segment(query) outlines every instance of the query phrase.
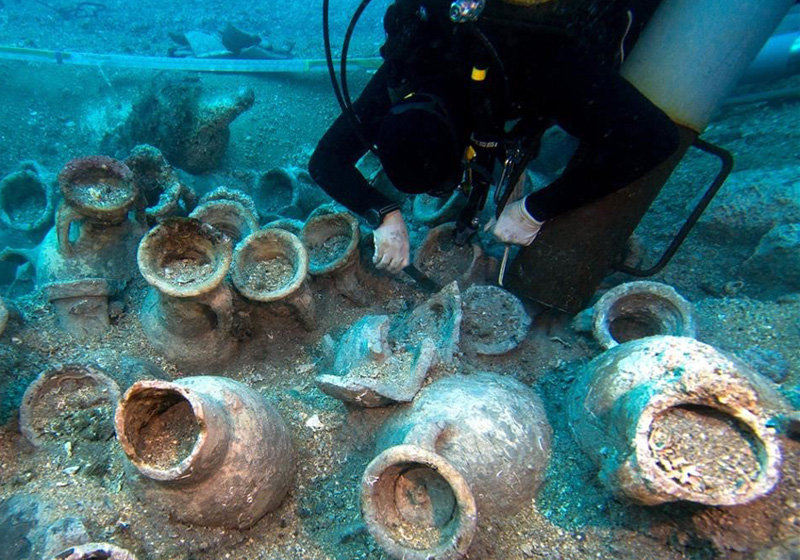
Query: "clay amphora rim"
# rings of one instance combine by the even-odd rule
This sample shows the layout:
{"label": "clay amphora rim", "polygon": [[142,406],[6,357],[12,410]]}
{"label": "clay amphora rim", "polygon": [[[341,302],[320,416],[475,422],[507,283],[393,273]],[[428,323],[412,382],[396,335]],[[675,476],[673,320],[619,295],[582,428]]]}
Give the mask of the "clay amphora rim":
{"label": "clay amphora rim", "polygon": [[[301,287],[307,276],[309,263],[308,252],[298,236],[286,230],[278,228],[269,228],[255,231],[239,243],[234,253],[231,275],[232,281],[237,291],[249,300],[261,302],[271,302],[280,300],[294,293]],[[242,275],[248,253],[254,250],[253,244],[278,245],[287,250],[283,253],[286,258],[292,262],[293,272],[291,280],[278,289],[272,290],[254,290],[249,287]]]}
{"label": "clay amphora rim", "polygon": [[12,183],[18,180],[28,180],[40,185],[45,198],[45,205],[35,220],[23,224],[12,222],[10,214],[6,211],[0,212],[0,223],[7,227],[17,231],[28,232],[35,231],[43,227],[51,220],[53,213],[53,195],[51,190],[39,174],[32,170],[28,169],[19,169],[0,180],[0,206],[5,207],[7,198],[6,191]]}
{"label": "clay amphora rim", "polygon": [[[87,216],[99,218],[114,217],[126,212],[134,205],[138,194],[132,171],[121,161],[105,156],[90,156],[71,160],[61,169],[58,175],[58,182],[66,203],[78,213]],[[76,189],[85,185],[97,182],[105,176],[110,179],[106,184],[116,189],[124,190],[126,196],[116,205],[94,204],[87,203],[76,195]]]}
{"label": "clay amphora rim", "polygon": [[[462,558],[468,550],[477,529],[478,517],[477,506],[471,488],[461,472],[442,456],[417,445],[409,444],[402,444],[388,448],[375,457],[365,469],[361,482],[361,510],[369,531],[378,543],[392,556],[412,560],[425,560],[432,557],[443,560]],[[414,548],[395,539],[380,521],[383,511],[380,506],[377,485],[386,472],[403,466],[429,468],[444,479],[452,491],[457,507],[457,511],[449,523],[457,523],[455,529],[449,538],[428,549]]]}
{"label": "clay amphora rim", "polygon": [[28,387],[25,392],[20,407],[20,430],[25,437],[29,441],[37,448],[51,443],[39,434],[33,427],[35,407],[37,400],[41,397],[51,384],[60,378],[89,379],[97,389],[99,393],[104,393],[110,405],[115,407],[119,400],[121,392],[117,383],[102,370],[90,364],[70,363],[56,364],[41,372]]}
{"label": "clay amphora rim", "polygon": [[[141,273],[148,283],[165,295],[182,298],[199,296],[214,290],[224,281],[232,262],[232,244],[229,238],[211,226],[193,218],[168,218],[148,232],[141,240],[137,253],[137,262]],[[180,285],[167,279],[158,272],[163,262],[155,252],[161,250],[160,245],[171,235],[182,235],[187,236],[196,235],[198,239],[208,242],[212,247],[214,271],[205,279],[185,285]]]}
{"label": "clay amphora rim", "polygon": [[336,232],[332,235],[327,235],[327,232],[322,235],[326,240],[340,234],[349,237],[347,246],[336,258],[321,265],[315,265],[309,256],[309,274],[316,276],[331,273],[349,264],[357,249],[360,237],[360,232],[358,223],[353,216],[346,212],[326,214],[319,214],[308,219],[301,231],[300,237],[307,248],[316,241],[315,236],[327,228],[331,230],[340,229],[340,232]]}

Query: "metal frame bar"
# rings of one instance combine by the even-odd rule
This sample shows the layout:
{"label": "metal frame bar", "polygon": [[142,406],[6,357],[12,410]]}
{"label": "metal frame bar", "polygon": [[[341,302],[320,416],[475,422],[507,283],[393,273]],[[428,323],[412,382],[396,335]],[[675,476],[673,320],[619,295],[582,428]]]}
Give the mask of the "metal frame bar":
{"label": "metal frame bar", "polygon": [[692,146],[697,148],[704,152],[719,158],[721,162],[720,170],[700,200],[691,212],[685,222],[655,265],[647,269],[640,269],[620,264],[614,266],[615,270],[637,277],[649,277],[661,271],[669,262],[685,240],[688,235],[729,175],[732,169],[734,160],[733,156],[730,152],[723,148],[701,139],[698,137],[692,142]]}

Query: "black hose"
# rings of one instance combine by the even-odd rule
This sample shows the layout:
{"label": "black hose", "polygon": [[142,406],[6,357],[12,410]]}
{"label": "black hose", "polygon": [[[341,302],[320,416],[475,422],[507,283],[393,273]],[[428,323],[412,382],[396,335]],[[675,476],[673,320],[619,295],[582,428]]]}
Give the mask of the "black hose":
{"label": "black hose", "polygon": [[340,73],[342,96],[346,105],[352,110],[352,104],[347,83],[347,61],[350,42],[354,31],[358,21],[371,0],[363,0],[354,13],[351,19],[345,34],[343,44],[341,56]]}
{"label": "black hose", "polygon": [[337,100],[343,112],[347,112],[347,107],[344,102],[336,75],[332,57],[329,30],[329,0],[323,0],[322,15],[324,48],[329,76],[331,80],[333,90]]}
{"label": "black hose", "polygon": [[371,0],[363,0],[352,17],[345,36],[341,62],[341,87],[337,78],[332,55],[329,28],[329,0],[323,0],[323,36],[326,62],[333,89],[338,103],[343,113],[349,121],[356,135],[363,145],[377,156],[376,150],[372,143],[368,141],[363,134],[360,123],[353,109],[346,80],[347,51],[351,37],[359,18]]}

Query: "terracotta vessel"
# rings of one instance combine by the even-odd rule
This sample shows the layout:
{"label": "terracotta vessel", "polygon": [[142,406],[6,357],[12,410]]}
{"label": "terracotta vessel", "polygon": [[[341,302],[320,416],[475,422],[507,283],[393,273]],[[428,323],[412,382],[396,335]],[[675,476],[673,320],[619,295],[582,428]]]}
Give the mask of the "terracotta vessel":
{"label": "terracotta vessel", "polygon": [[346,211],[328,214],[322,213],[308,219],[301,232],[300,237],[309,252],[309,275],[332,278],[336,289],[346,297],[358,305],[364,305],[368,303],[365,291],[359,279],[361,270],[359,256],[360,231],[358,221]]}
{"label": "terracotta vessel", "polygon": [[265,514],[279,506],[291,487],[295,470],[292,444],[286,427],[276,410],[257,392],[238,382],[222,377],[200,376],[184,378],[177,381],[145,380],[135,383],[124,395],[116,412],[115,421],[118,440],[131,464],[128,473],[135,490],[145,502],[184,522],[198,525],[249,528]]}
{"label": "terracotta vessel", "polygon": [[624,343],[607,350],[584,367],[570,390],[569,407],[570,424],[577,442],[600,467],[600,481],[619,497],[647,505],[683,500],[712,505],[734,505],[747,503],[768,493],[778,481],[782,459],[780,442],[772,420],[789,409],[772,384],[745,364],[691,338],[667,336],[655,336]]}
{"label": "terracotta vessel", "polygon": [[[136,247],[144,232],[143,217],[133,215],[138,194],[131,171],[122,162],[103,156],[73,159],[64,166],[57,178],[64,198],[56,213],[56,225],[47,235],[40,246],[36,270],[37,285],[59,296],[61,291],[58,286],[64,284],[66,291],[76,281],[90,280],[108,283],[108,297],[118,294],[134,276]],[[95,289],[91,295],[102,295]]]}
{"label": "terracotta vessel", "polygon": [[13,298],[30,293],[37,289],[36,276],[37,264],[39,257],[38,248],[24,249],[13,249],[8,247],[0,251],[0,282],[7,297]]}
{"label": "terracotta vessel", "polygon": [[145,299],[140,317],[145,332],[151,344],[168,358],[186,367],[203,367],[223,363],[228,359],[237,344],[231,333],[233,309],[233,294],[225,279],[232,261],[231,240],[212,227],[190,218],[169,218],[154,228],[143,238],[138,251],[139,269],[151,287]]}
{"label": "terracotta vessel", "polygon": [[521,301],[515,296],[506,290],[497,286],[485,285],[475,285],[465,290],[462,296],[463,308],[462,347],[467,351],[485,355],[503,355],[515,349],[526,337],[532,321]]}
{"label": "terracotta vessel", "polygon": [[694,338],[696,334],[696,320],[693,306],[670,286],[662,283],[647,281],[637,281],[621,284],[611,289],[600,298],[595,305],[579,314],[573,322],[573,327],[579,331],[591,331],[594,337],[603,348],[607,349],[622,343],[641,338],[658,335],[681,336]]}
{"label": "terracotta vessel", "polygon": [[232,281],[237,291],[247,300],[259,308],[265,308],[278,313],[289,311],[298,319],[305,329],[310,331],[316,329],[317,321],[313,298],[307,282],[308,264],[308,252],[297,236],[281,228],[270,228],[254,232],[239,244],[236,249],[231,273]]}
{"label": "terracotta vessel", "polygon": [[93,424],[90,437],[105,441],[109,437],[113,437],[113,410],[120,396],[119,385],[104,372],[94,366],[78,364],[58,364],[44,371],[29,385],[24,394],[20,407],[20,430],[27,440],[37,447],[65,445],[64,434],[71,431],[71,423],[81,421],[74,418],[84,411],[92,420]]}
{"label": "terracotta vessel", "polygon": [[463,289],[474,283],[483,281],[485,276],[485,261],[483,249],[476,243],[468,243],[463,246],[457,246],[454,242],[453,235],[455,227],[453,223],[446,223],[431,229],[414,256],[414,265],[441,286],[454,281]]}
{"label": "terracotta vessel", "polygon": [[481,518],[512,513],[529,503],[536,493],[544,475],[549,456],[551,432],[541,400],[531,389],[510,378],[488,373],[446,377],[424,388],[411,405],[401,410],[384,425],[378,437],[378,454],[366,468],[361,483],[362,511],[368,530],[390,556],[412,560],[465,558]]}
{"label": "terracotta vessel", "polygon": [[48,176],[34,161],[20,163],[18,169],[0,180],[0,246],[20,248],[33,247],[40,242],[53,222],[56,194]]}
{"label": "terracotta vessel", "polygon": [[160,150],[147,144],[140,144],[133,148],[129,157],[124,160],[125,165],[132,171],[134,181],[140,193],[139,205],[143,206],[149,224],[155,224],[169,217],[185,216],[194,209],[198,200],[193,190],[182,183],[173,167],[169,165]]}
{"label": "terracotta vessel", "polygon": [[258,220],[255,205],[248,195],[240,191],[221,187],[209,193],[202,198],[199,206],[192,212],[190,216],[214,227],[229,237],[235,246],[243,239],[258,229]]}
{"label": "terracotta vessel", "polygon": [[282,218],[287,218],[305,220],[319,206],[327,202],[331,199],[315,184],[306,170],[298,167],[277,167],[268,171],[261,176],[254,190],[254,199],[263,222],[267,222]]}

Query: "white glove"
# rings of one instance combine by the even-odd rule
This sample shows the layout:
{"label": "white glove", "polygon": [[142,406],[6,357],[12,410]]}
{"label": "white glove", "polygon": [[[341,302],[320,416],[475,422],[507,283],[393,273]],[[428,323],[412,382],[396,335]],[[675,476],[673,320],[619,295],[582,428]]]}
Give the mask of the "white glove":
{"label": "white glove", "polygon": [[373,262],[378,269],[385,269],[394,274],[398,273],[409,264],[410,247],[408,234],[404,220],[399,210],[394,210],[385,216],[380,226],[373,232],[374,250]]}
{"label": "white glove", "polygon": [[500,241],[504,243],[526,246],[530,245],[538,234],[543,223],[532,217],[527,210],[523,198],[506,205],[499,218],[490,220],[484,230],[489,231]]}

